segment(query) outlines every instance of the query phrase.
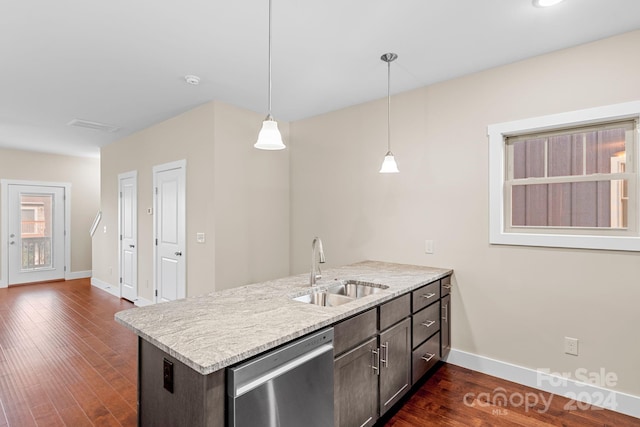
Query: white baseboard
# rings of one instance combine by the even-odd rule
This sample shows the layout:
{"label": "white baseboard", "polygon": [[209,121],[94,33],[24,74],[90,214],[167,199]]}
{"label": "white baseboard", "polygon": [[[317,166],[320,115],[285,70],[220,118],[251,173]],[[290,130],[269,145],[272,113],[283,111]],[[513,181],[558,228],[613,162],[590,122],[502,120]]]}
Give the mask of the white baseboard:
{"label": "white baseboard", "polygon": [[[89,270],[85,270],[87,271],[80,271],[65,273],[65,280],[73,280],[78,279],[87,278],[91,277],[93,271]],[[4,280],[0,280],[0,288],[6,288],[7,286],[6,282]]]}
{"label": "white baseboard", "polygon": [[[547,370],[536,370],[489,358],[458,350],[452,349],[445,362],[466,368],[550,393],[570,398],[567,409],[571,409],[571,406],[581,408],[588,403],[640,419],[640,397],[608,389],[551,373]],[[581,373],[580,378],[587,378],[591,373]]]}
{"label": "white baseboard", "polygon": [[146,306],[155,304],[151,301],[141,297],[138,297],[135,301],[134,299],[134,304],[139,307],[143,307]]}
{"label": "white baseboard", "polygon": [[65,274],[65,280],[73,280],[77,279],[88,278],[92,276],[92,271],[90,270],[86,270],[88,271],[82,271],[70,272]]}
{"label": "white baseboard", "polygon": [[91,280],[91,285],[108,293],[119,298],[120,298],[120,291],[119,286],[114,286],[108,283],[94,277],[92,277]]}

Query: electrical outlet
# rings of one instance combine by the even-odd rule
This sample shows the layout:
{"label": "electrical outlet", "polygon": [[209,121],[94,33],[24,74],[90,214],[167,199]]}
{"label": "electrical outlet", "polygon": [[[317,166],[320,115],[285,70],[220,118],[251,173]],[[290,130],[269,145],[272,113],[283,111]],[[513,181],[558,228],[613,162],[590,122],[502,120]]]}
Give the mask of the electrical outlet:
{"label": "electrical outlet", "polygon": [[564,350],[566,354],[568,354],[578,356],[578,339],[576,338],[565,337],[564,340]]}
{"label": "electrical outlet", "polygon": [[174,381],[173,363],[165,358],[163,360],[163,385],[165,389],[171,393],[173,393]]}
{"label": "electrical outlet", "polygon": [[196,235],[196,239],[197,243],[205,243],[205,233],[201,232],[197,232]]}

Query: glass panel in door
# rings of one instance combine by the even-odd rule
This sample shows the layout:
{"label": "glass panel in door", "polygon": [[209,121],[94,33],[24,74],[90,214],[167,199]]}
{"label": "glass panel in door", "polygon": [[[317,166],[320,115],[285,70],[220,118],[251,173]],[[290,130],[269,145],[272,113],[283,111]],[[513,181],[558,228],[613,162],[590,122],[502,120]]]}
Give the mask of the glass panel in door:
{"label": "glass panel in door", "polygon": [[9,184],[8,189],[8,205],[6,209],[8,220],[8,285],[65,279],[65,187],[37,185]]}
{"label": "glass panel in door", "polygon": [[33,270],[52,267],[52,259],[53,255],[52,250],[52,231],[53,199],[52,195],[38,195],[20,194],[21,223],[21,239],[22,243],[21,254],[21,271]]}

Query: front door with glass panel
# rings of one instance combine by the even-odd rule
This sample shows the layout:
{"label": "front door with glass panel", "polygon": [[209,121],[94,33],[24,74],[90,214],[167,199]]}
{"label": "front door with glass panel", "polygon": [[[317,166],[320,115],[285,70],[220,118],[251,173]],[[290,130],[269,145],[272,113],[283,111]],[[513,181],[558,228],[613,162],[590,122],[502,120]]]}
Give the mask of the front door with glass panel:
{"label": "front door with glass panel", "polygon": [[64,229],[65,219],[64,201],[65,191],[64,187],[35,186],[27,185],[8,185],[8,285],[64,279],[65,253]]}

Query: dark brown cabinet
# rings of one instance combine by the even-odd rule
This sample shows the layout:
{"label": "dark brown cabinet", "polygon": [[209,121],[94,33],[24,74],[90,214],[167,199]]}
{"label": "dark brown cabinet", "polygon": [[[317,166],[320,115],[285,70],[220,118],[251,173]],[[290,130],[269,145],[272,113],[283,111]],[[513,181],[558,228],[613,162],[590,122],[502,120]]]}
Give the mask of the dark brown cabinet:
{"label": "dark brown cabinet", "polygon": [[441,279],[441,303],[440,301],[441,309],[441,334],[440,357],[443,359],[447,357],[450,351],[451,345],[451,301],[450,292],[452,288],[451,279],[451,275]]}
{"label": "dark brown cabinet", "polygon": [[334,402],[335,425],[342,427],[371,426],[411,388],[411,341],[410,294],[405,294],[376,308],[334,325],[335,344],[334,381]]}
{"label": "dark brown cabinet", "polygon": [[378,383],[377,368],[375,361],[377,349],[377,338],[374,336],[355,348],[336,358],[334,364],[334,417],[336,426],[372,426],[377,419],[378,393],[377,387]]}
{"label": "dark brown cabinet", "polygon": [[442,314],[441,323],[441,334],[440,357],[443,359],[447,357],[450,351],[451,345],[451,328],[450,317],[451,313],[450,294],[441,299],[441,310]]}
{"label": "dark brown cabinet", "polygon": [[450,350],[450,335],[451,327],[450,323],[451,305],[450,300],[451,276],[448,276],[419,288],[411,292],[412,299],[412,385],[418,381],[441,360],[447,356]]}
{"label": "dark brown cabinet", "polygon": [[406,318],[399,323],[380,333],[379,338],[380,357],[379,378],[379,415],[381,416],[399,400],[409,389],[411,385],[411,322],[409,318]]}

